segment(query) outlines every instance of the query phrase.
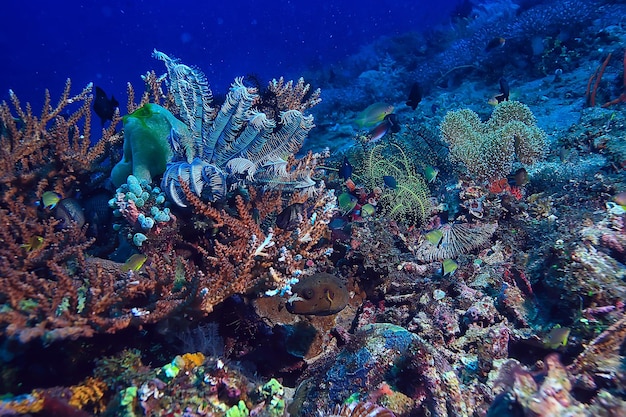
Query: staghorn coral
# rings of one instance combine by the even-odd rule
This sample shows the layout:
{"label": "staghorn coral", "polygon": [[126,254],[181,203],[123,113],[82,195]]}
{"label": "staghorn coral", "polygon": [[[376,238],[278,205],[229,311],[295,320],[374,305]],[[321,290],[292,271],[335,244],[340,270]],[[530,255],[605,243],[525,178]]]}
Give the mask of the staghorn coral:
{"label": "staghorn coral", "polygon": [[108,129],[102,131],[102,138],[92,147],[90,143],[91,131],[91,119],[92,85],[90,84],[75,96],[70,96],[71,82],[69,78],[56,106],[52,108],[50,94],[46,89],[44,106],[40,115],[35,115],[28,103],[24,109],[14,91],[9,92],[12,106],[5,102],[0,104],[0,131],[2,143],[0,150],[0,188],[8,200],[15,190],[34,190],[39,198],[44,190],[53,190],[66,197],[72,189],[72,185],[77,181],[85,181],[91,172],[102,172],[107,166],[99,167],[109,146],[120,141],[121,136],[115,133],[115,126],[120,120],[119,113],[115,113],[114,118]]}
{"label": "staghorn coral", "polygon": [[[97,167],[110,144],[120,140],[114,129],[120,117],[115,117],[111,127],[101,132],[103,136],[94,146],[90,146],[91,99],[90,85],[74,98],[70,96],[69,80],[58,104],[52,109],[49,94],[41,116],[35,116],[29,106],[22,108],[15,94],[11,93],[16,119],[7,103],[0,105],[0,122],[4,128],[0,133],[2,172],[0,180],[0,238],[3,242],[0,248],[0,332],[25,342],[39,337],[48,342],[60,339],[92,335],[99,332],[114,332],[129,326],[158,321],[179,307],[194,293],[191,285],[172,293],[177,261],[154,257],[142,271],[123,273],[119,264],[95,257],[89,257],[87,252],[93,241],[86,236],[87,229],[74,221],[62,222],[58,212],[49,208],[38,209],[36,204],[45,191],[55,191],[68,201],[75,191],[87,192],[99,178],[93,174],[106,167]],[[188,262],[180,265],[187,272],[191,272]]]}
{"label": "staghorn coral", "polygon": [[477,114],[468,109],[448,112],[445,116],[440,126],[442,137],[450,145],[450,155],[453,161],[460,161],[465,165],[471,176],[478,180],[493,181],[505,177],[510,173],[515,157],[524,164],[532,164],[542,158],[547,149],[546,133],[536,126],[536,119],[528,107],[520,102],[512,101],[506,101],[497,105],[488,122],[482,122]]}
{"label": "staghorn coral", "polygon": [[211,312],[214,306],[229,296],[236,293],[247,293],[253,289],[262,287],[274,289],[271,294],[283,293],[289,290],[290,285],[300,276],[306,261],[321,263],[332,253],[332,249],[324,245],[319,245],[320,241],[329,234],[328,223],[336,211],[336,199],[332,191],[319,190],[321,198],[311,198],[302,193],[292,195],[289,204],[300,203],[304,206],[302,219],[294,230],[285,230],[256,222],[252,214],[257,213],[259,219],[270,219],[283,209],[281,192],[276,191],[259,194],[252,187],[248,200],[239,195],[234,199],[234,213],[218,209],[209,203],[205,203],[192,193],[190,189],[184,182],[180,184],[187,200],[195,212],[220,231],[214,239],[201,239],[193,245],[202,258],[199,266],[201,270],[200,291],[202,311]]}
{"label": "staghorn coral", "polygon": [[304,79],[300,78],[296,84],[292,80],[286,81],[281,76],[278,80],[274,79],[269,82],[267,90],[262,99],[263,103],[262,110],[271,118],[276,118],[275,109],[278,109],[278,113],[282,109],[298,110],[302,113],[321,102],[320,94],[321,94],[320,88],[312,91],[310,84],[305,83]]}

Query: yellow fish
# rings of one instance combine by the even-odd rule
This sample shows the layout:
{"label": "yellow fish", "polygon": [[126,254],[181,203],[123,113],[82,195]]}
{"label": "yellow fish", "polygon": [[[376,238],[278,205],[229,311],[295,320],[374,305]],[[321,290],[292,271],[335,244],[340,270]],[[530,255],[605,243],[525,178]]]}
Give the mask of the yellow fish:
{"label": "yellow fish", "polygon": [[443,233],[440,229],[436,229],[429,232],[425,235],[426,240],[427,240],[432,244],[437,247],[441,241],[443,237]]}
{"label": "yellow fish", "polygon": [[30,238],[28,242],[21,245],[20,246],[30,252],[30,251],[34,251],[39,249],[43,246],[44,240],[45,239],[41,236],[34,236]]}
{"label": "yellow fish", "polygon": [[61,195],[55,192],[51,191],[48,191],[44,192],[41,198],[41,202],[40,204],[44,207],[42,208],[50,209],[54,209],[59,201],[63,198],[62,197]]}
{"label": "yellow fish", "polygon": [[385,117],[393,112],[394,108],[395,107],[386,103],[378,102],[369,106],[358,115],[355,122],[360,129],[369,128],[374,126],[382,122]]}
{"label": "yellow fish", "polygon": [[424,176],[428,183],[432,183],[436,178],[439,172],[440,171],[436,168],[431,166],[427,166],[424,170]]}
{"label": "yellow fish", "polygon": [[560,325],[556,325],[542,340],[545,347],[551,349],[557,349],[561,347],[566,347],[567,343],[570,332],[570,327],[560,327]]}
{"label": "yellow fish", "polygon": [[147,256],[143,254],[133,254],[121,267],[122,272],[135,271],[133,272],[139,271],[144,264],[147,259]]}
{"label": "yellow fish", "polygon": [[445,259],[443,262],[443,271],[444,275],[451,275],[458,269],[458,265],[457,262],[451,259]]}

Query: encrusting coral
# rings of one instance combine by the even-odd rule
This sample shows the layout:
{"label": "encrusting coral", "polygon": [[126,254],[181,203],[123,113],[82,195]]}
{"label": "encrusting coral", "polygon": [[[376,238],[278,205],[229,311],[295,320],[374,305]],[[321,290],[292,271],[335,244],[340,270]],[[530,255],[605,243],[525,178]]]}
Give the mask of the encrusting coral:
{"label": "encrusting coral", "polygon": [[532,164],[543,157],[547,149],[546,134],[543,130],[536,126],[536,119],[528,107],[520,102],[512,101],[505,101],[497,105],[488,122],[482,122],[476,113],[468,109],[447,112],[440,126],[443,139],[450,145],[450,156],[453,160],[463,162],[472,177],[478,180],[493,181],[505,177],[510,173],[515,157],[523,164]]}

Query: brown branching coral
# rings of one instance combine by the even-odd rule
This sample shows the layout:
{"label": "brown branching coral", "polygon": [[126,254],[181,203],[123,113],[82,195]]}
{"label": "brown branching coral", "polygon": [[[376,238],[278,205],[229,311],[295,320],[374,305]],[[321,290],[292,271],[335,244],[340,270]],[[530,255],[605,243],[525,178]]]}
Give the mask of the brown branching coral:
{"label": "brown branching coral", "polygon": [[249,200],[239,196],[235,197],[234,212],[217,209],[209,203],[205,203],[192,193],[188,185],[183,184],[182,189],[195,213],[205,217],[211,225],[219,229],[218,235],[212,239],[203,239],[194,245],[202,259],[199,266],[201,279],[199,285],[203,312],[211,312],[214,306],[231,295],[238,293],[245,294],[256,288],[279,289],[289,286],[292,279],[301,274],[307,260],[321,263],[330,253],[328,247],[319,244],[329,233],[327,225],[335,211],[336,204],[333,192],[325,192],[321,198],[313,199],[303,194],[294,194],[288,202],[288,207],[295,204],[302,204],[302,218],[295,230],[284,230],[278,227],[264,227],[265,220],[274,216],[283,209],[282,204],[283,197],[279,191],[268,191],[260,195],[251,187]]}
{"label": "brown branching coral", "polygon": [[[6,102],[0,105],[0,161],[2,173],[0,177],[0,240],[0,332],[25,342],[35,338],[42,338],[47,341],[93,335],[98,332],[113,332],[131,325],[157,321],[171,312],[194,294],[192,284],[177,292],[172,291],[175,279],[176,263],[155,258],[141,271],[122,272],[119,264],[86,255],[92,240],[86,237],[86,228],[74,221],[62,222],[57,211],[48,207],[38,208],[36,204],[46,191],[56,191],[61,197],[60,206],[77,189],[91,183],[91,179],[108,146],[120,138],[114,131],[120,115],[115,116],[110,128],[103,130],[103,137],[94,145],[90,146],[91,124],[91,85],[75,96],[70,96],[69,80],[57,106],[52,108],[48,92],[41,115],[35,116],[28,104],[24,109],[15,94],[11,93],[13,109]],[[183,267],[190,274],[189,264]]]}
{"label": "brown branching coral", "polygon": [[[4,193],[16,188],[22,190],[31,188],[39,192],[46,187],[64,195],[71,189],[70,185],[89,170],[96,170],[96,164],[104,156],[108,146],[119,141],[122,137],[115,133],[115,126],[120,119],[119,113],[116,113],[110,127],[102,132],[102,139],[94,146],[90,146],[91,128],[91,83],[80,93],[74,96],[70,95],[71,83],[68,78],[61,97],[55,107],[51,106],[50,92],[46,91],[45,102],[40,116],[34,115],[29,103],[23,108],[16,94],[10,90],[11,104],[4,102],[0,105],[0,126],[2,130],[2,145],[0,149],[0,186]],[[60,116],[72,110],[76,105],[80,106],[67,116]]]}
{"label": "brown branching coral", "polygon": [[321,89],[311,90],[311,86],[301,78],[294,84],[293,80],[286,81],[281,76],[278,80],[274,79],[270,81],[267,88],[268,94],[264,95],[262,107],[263,111],[267,113],[269,118],[275,118],[277,115],[274,109],[287,110],[297,110],[303,113],[321,102]]}

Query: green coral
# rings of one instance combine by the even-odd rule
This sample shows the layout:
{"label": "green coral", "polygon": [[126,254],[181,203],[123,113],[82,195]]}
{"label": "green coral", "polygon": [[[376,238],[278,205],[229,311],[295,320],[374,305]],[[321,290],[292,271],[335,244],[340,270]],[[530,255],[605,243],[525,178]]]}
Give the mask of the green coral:
{"label": "green coral", "polygon": [[[399,222],[406,222],[412,224],[422,224],[430,213],[431,206],[428,187],[422,176],[416,173],[415,167],[408,155],[401,147],[393,143],[388,146],[381,144],[375,146],[366,154],[363,174],[364,180],[370,189],[378,189],[382,192],[378,200],[378,206],[384,215]],[[392,177],[396,184],[392,188],[385,183],[385,177]]]}
{"label": "green coral", "polygon": [[249,416],[249,411],[244,401],[240,400],[237,405],[233,406],[229,409],[227,411],[225,415],[227,417],[244,417]]}
{"label": "green coral", "polygon": [[522,163],[529,165],[543,158],[547,148],[547,135],[543,130],[536,126],[536,120],[530,109],[525,105],[516,101],[506,101],[497,105],[488,122],[482,122],[476,113],[468,109],[448,112],[444,118],[440,127],[443,138],[450,146],[450,156],[453,161],[462,161],[472,177],[478,180],[492,181],[505,177],[511,172],[513,163],[516,158]]}
{"label": "green coral", "polygon": [[276,379],[272,378],[260,388],[260,394],[265,401],[266,407],[268,404],[268,415],[272,417],[279,417],[284,415],[286,406],[284,398],[284,387]]}

